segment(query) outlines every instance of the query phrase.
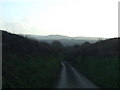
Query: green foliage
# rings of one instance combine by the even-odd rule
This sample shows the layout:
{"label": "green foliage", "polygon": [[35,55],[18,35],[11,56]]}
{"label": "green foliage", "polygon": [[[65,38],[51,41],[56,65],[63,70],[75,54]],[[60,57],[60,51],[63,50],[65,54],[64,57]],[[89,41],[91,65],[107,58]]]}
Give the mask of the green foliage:
{"label": "green foliage", "polygon": [[60,64],[58,59],[53,57],[43,57],[39,56],[37,57],[33,57],[29,56],[20,58],[20,56],[18,59],[18,56],[12,55],[11,55],[6,58],[5,57],[5,61],[3,58],[3,88],[47,88],[52,87],[54,83],[60,69]]}
{"label": "green foliage", "polygon": [[77,65],[75,65],[77,69],[89,78],[94,82],[100,86],[104,88],[118,88],[118,80],[119,82],[118,75],[119,75],[118,68],[118,58],[106,58],[102,59],[96,58],[89,58],[82,60],[79,58],[75,60],[77,60]]}
{"label": "green foliage", "polygon": [[60,61],[58,57],[57,59],[58,50],[56,53],[56,48],[44,42],[40,42],[30,39],[23,37],[19,35],[13,34],[3,31],[2,32],[2,40],[3,46],[2,44],[3,54],[3,58],[2,63],[3,67],[2,68],[3,88],[46,88],[53,87],[55,81],[60,71]]}
{"label": "green foliage", "polygon": [[2,45],[3,53],[3,61],[2,66],[3,64],[2,72],[3,84],[3,88],[48,88],[53,86],[55,80],[59,73],[60,69],[60,62],[61,60],[65,60],[69,62],[77,68],[82,73],[101,87],[110,88],[118,87],[118,80],[119,82],[118,75],[119,75],[118,70],[118,51],[120,51],[118,47],[118,45],[120,38],[109,39],[107,40],[97,42],[93,44],[87,43],[87,42],[80,46],[66,47],[62,46],[61,42],[56,41],[50,45],[44,42],[40,42],[33,40],[17,35],[8,33],[3,31],[2,33],[2,37],[3,47]]}
{"label": "green foliage", "polygon": [[118,74],[119,76],[118,61],[119,60],[118,58],[119,56],[118,51],[120,51],[120,48],[118,46],[120,43],[120,38],[113,38],[106,40],[97,42],[93,44],[84,43],[83,45],[66,49],[65,54],[65,60],[71,63],[73,66],[90,79],[96,84],[102,88],[115,88],[119,87],[118,83],[119,81]]}

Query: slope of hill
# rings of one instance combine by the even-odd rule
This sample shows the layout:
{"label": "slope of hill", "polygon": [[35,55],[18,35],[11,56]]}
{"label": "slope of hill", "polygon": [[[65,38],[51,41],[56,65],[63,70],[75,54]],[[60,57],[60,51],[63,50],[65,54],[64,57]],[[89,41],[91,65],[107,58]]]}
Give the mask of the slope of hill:
{"label": "slope of hill", "polygon": [[106,88],[118,88],[119,86],[119,57],[118,51],[120,51],[120,48],[118,47],[120,44],[120,38],[112,38],[114,39],[110,39],[102,41],[97,42],[93,44],[86,44],[76,47],[71,48],[71,51],[69,47],[67,51],[66,49],[65,57],[65,61],[66,59],[69,63],[70,61],[72,65],[76,67],[76,69],[77,69],[86,76],[101,87]]}
{"label": "slope of hill", "polygon": [[3,54],[2,67],[3,65],[2,70],[2,87],[5,88],[48,88],[52,87],[56,78],[57,77],[60,70],[60,63],[58,57],[57,57],[55,52],[56,48],[46,43],[42,42],[41,43],[37,41],[33,40],[17,35],[2,31],[2,40],[3,44],[2,47],[3,51],[2,56]]}
{"label": "slope of hill", "polygon": [[[90,79],[99,86],[105,88],[115,88],[119,87],[119,77],[118,79],[119,71],[119,57],[118,51],[120,51],[119,44],[120,46],[120,38],[115,38],[104,40],[99,41],[94,43],[83,42],[83,44],[66,47],[63,46],[60,42],[56,41],[51,44],[43,42],[45,40],[40,40],[40,41],[14,34],[9,33],[4,31],[2,31],[2,39],[3,45],[2,43],[3,54],[3,60],[2,64],[3,66],[2,70],[3,74],[3,88],[20,88],[18,87],[25,88],[36,88],[34,87],[41,88],[48,88],[53,86],[54,82],[56,79],[60,70],[61,65],[60,64],[61,60],[63,60],[67,61],[83,74]],[[66,42],[65,40],[64,43]],[[50,39],[49,42],[50,43]]]}

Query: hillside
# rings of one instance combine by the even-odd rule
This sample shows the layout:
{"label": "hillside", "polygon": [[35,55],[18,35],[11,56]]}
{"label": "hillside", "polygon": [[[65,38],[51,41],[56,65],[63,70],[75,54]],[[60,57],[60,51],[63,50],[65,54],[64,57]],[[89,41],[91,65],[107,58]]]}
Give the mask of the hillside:
{"label": "hillside", "polygon": [[[2,59],[2,71],[3,77],[2,75],[3,83],[3,88],[53,88],[55,83],[57,82],[59,74],[60,74],[61,66],[61,62],[65,61],[69,63],[85,76],[92,81],[98,86],[102,88],[118,88],[119,86],[119,57],[118,51],[120,51],[119,44],[120,46],[120,38],[114,38],[103,40],[98,41],[94,43],[84,42],[80,45],[66,46],[65,48],[59,40],[54,40],[56,41],[52,42],[49,40],[47,41],[52,43],[51,44],[47,43],[42,40],[38,41],[38,40],[27,37],[24,37],[20,35],[12,34],[8,32],[4,31],[2,31],[2,50],[3,48],[2,55],[3,55]],[[80,41],[77,42],[80,43]]]}
{"label": "hillside", "polygon": [[42,42],[41,43],[37,41],[33,40],[17,35],[2,31],[2,38],[3,46],[2,44],[3,54],[2,52],[3,56],[2,65],[3,66],[2,71],[3,77],[2,75],[3,82],[2,86],[4,87],[2,88],[48,88],[53,87],[54,83],[55,80],[58,75],[60,68],[60,64],[59,60],[57,56],[56,48],[46,43]]}
{"label": "hillside", "polygon": [[[110,39],[102,41],[97,42],[93,44],[86,43],[83,45],[71,48],[71,51],[69,47],[68,49],[65,53],[65,60],[66,60],[72,64],[78,70],[99,86],[105,88],[118,88],[119,86],[119,76],[118,78],[119,73],[118,68],[119,68],[118,59],[119,61],[119,56],[118,52],[120,49],[119,47],[118,49],[118,45],[120,45],[120,38],[112,38],[114,39]],[[72,52],[69,52],[70,51]]]}

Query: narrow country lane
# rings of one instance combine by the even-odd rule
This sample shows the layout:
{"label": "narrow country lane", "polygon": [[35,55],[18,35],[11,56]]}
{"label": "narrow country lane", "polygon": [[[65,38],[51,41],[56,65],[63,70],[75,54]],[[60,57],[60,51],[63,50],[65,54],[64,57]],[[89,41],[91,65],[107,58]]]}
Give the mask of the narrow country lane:
{"label": "narrow country lane", "polygon": [[84,76],[75,70],[75,68],[73,68],[70,64],[66,62],[64,62],[60,63],[62,64],[62,69],[60,78],[59,82],[57,86],[57,88],[99,88],[95,85]]}

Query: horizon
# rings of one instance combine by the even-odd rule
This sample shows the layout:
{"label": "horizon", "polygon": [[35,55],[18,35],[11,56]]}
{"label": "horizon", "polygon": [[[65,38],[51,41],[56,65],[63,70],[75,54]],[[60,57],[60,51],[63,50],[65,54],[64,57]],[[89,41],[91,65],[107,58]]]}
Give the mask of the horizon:
{"label": "horizon", "polygon": [[33,36],[31,35],[36,36],[44,36],[42,37],[51,36],[58,36],[69,37],[74,38],[78,37],[82,37],[85,38],[83,37],[88,38],[99,38],[106,39],[115,38],[119,38],[117,37],[99,37],[95,36],[97,37],[91,36],[71,36],[58,34],[53,34],[43,35],[35,34],[31,34],[27,33],[29,34],[23,33],[19,33],[11,32],[7,30],[0,30],[1,31],[5,31],[12,34],[21,35],[29,35]]}
{"label": "horizon", "polygon": [[[21,34],[24,35],[29,35],[42,36],[59,36],[68,37],[72,37],[72,38],[76,37],[80,37],[91,38],[106,38],[107,39],[109,37],[94,37],[82,36],[70,36],[57,34],[53,34],[43,35],[39,35],[35,34],[37,35],[33,34]],[[115,38],[117,37],[112,37]]]}
{"label": "horizon", "polygon": [[75,0],[38,0],[32,0],[28,1],[20,0],[3,0],[5,1],[0,1],[0,9],[2,14],[0,16],[0,29],[3,29],[12,33],[21,34],[43,35],[45,36],[50,35],[60,35],[72,37],[94,37],[111,38],[118,37],[118,17],[116,17],[118,14],[118,0],[102,0],[98,2],[99,1],[94,0],[88,1],[90,0],[85,1]]}
{"label": "horizon", "polygon": [[[33,34],[29,34],[21,33],[23,34],[11,32],[6,30],[2,30],[0,31],[5,31],[12,34],[21,35],[27,35],[40,36],[58,36],[69,37],[74,38],[78,37],[82,37],[85,38],[83,37],[88,38],[98,38],[109,39],[109,37],[96,37],[92,36],[94,37],[84,36],[70,36],[58,34],[51,34],[45,35]],[[111,37],[114,38],[119,38],[117,37]]]}

